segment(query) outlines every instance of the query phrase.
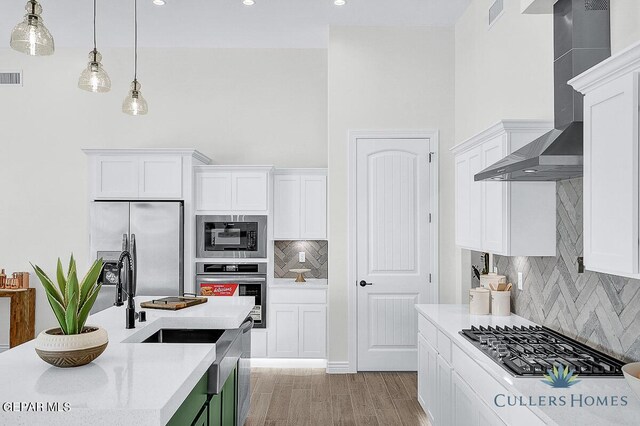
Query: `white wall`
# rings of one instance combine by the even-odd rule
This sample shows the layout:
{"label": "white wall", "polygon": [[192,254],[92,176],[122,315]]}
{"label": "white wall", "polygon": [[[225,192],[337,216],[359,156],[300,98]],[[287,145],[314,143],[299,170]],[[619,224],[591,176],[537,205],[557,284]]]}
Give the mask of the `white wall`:
{"label": "white wall", "polygon": [[616,53],[632,44],[637,43],[640,39],[640,1],[636,0],[612,0],[610,4],[611,10],[611,25],[612,29],[611,33],[612,53]]}
{"label": "white wall", "polygon": [[383,130],[440,129],[440,244],[440,289],[442,302],[453,302],[455,265],[452,257],[453,249],[453,160],[448,150],[453,145],[454,87],[454,34],[451,28],[352,28],[330,28],[329,53],[329,194],[330,202],[329,291],[329,362],[344,362],[348,359],[347,344],[347,177],[348,130]]}
{"label": "white wall", "polygon": [[[74,251],[84,270],[88,261],[86,158],[80,149],[86,147],[193,147],[208,155],[218,164],[272,164],[283,167],[327,167],[327,51],[322,49],[200,50],[143,50],[140,55],[140,81],[150,109],[149,116],[133,117],[121,113],[121,104],[132,78],[131,50],[104,51],[104,63],[113,81],[113,91],[104,95],[91,94],[77,89],[77,79],[86,62],[87,50],[59,50],[53,57],[33,58],[5,49],[0,51],[0,69],[24,69],[24,88],[0,88],[0,223],[0,266],[11,272],[17,270],[30,271],[29,260],[52,272],[58,255],[66,258]],[[35,276],[31,285],[38,287],[36,326],[38,331],[55,323],[43,292]]]}

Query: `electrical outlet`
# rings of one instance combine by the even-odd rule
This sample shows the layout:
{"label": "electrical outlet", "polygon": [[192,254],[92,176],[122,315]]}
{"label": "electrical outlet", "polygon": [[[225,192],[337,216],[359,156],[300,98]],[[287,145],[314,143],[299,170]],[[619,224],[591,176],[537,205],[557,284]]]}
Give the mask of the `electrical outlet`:
{"label": "electrical outlet", "polygon": [[518,288],[519,290],[523,290],[524,283],[523,280],[523,274],[522,272],[518,272]]}
{"label": "electrical outlet", "polygon": [[301,263],[305,263],[306,259],[306,255],[305,252],[299,252],[299,262]]}

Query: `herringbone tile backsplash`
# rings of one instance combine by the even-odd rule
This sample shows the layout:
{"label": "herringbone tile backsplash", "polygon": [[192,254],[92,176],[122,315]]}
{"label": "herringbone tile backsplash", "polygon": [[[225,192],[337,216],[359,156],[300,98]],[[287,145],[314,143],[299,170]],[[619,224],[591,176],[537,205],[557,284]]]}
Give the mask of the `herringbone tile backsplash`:
{"label": "herringbone tile backsplash", "polygon": [[[296,278],[297,274],[288,271],[291,269],[310,269],[310,272],[305,273],[305,277],[312,278],[328,278],[328,241],[276,241],[274,247],[275,254],[274,271],[275,278]],[[302,263],[298,262],[298,252],[305,252],[306,262]]]}
{"label": "herringbone tile backsplash", "polygon": [[[505,274],[514,285],[512,292],[512,306],[515,313],[537,323],[550,327],[622,359],[640,361],[640,281],[621,277],[591,272],[578,273],[577,258],[583,254],[583,199],[582,178],[557,182],[557,257],[508,257],[496,256],[494,260],[500,273]],[[524,290],[518,291],[516,285],[518,272],[523,272]],[[478,264],[474,253],[473,263]]]}

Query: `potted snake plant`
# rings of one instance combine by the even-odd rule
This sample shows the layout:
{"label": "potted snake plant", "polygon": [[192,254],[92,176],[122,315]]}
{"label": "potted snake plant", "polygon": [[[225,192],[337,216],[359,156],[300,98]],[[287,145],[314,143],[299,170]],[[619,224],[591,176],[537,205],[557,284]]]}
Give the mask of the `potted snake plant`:
{"label": "potted snake plant", "polygon": [[57,285],[53,281],[39,266],[31,264],[44,288],[49,303],[60,326],[42,331],[36,338],[35,347],[37,353],[44,361],[58,367],[75,367],[87,364],[97,358],[105,349],[108,343],[108,336],[105,330],[96,326],[85,325],[87,318],[101,288],[97,282],[103,267],[102,259],[96,260],[81,281],[78,278],[75,259],[72,254],[66,276],[59,258],[56,273]]}

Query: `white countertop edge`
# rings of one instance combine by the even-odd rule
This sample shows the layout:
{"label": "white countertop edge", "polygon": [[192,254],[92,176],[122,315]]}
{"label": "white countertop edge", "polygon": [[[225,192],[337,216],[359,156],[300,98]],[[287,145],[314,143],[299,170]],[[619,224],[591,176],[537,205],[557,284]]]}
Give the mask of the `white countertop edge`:
{"label": "white countertop edge", "polygon": [[324,279],[306,278],[306,282],[302,283],[296,283],[294,278],[274,278],[268,287],[271,288],[303,289],[328,289],[328,279]]}

